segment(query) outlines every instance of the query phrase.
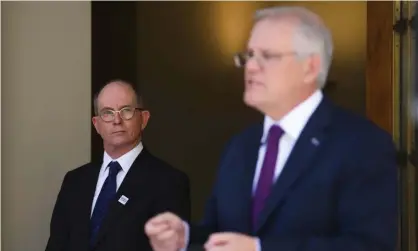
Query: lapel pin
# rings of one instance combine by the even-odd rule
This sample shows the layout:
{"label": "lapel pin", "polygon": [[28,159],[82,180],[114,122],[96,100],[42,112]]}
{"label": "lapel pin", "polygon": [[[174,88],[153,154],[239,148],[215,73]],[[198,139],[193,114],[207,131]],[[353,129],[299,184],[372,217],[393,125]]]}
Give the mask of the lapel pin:
{"label": "lapel pin", "polygon": [[312,138],[311,141],[312,144],[316,146],[318,146],[320,143],[318,139],[316,138]]}
{"label": "lapel pin", "polygon": [[125,205],[128,201],[129,200],[126,196],[122,195],[119,199],[118,202],[122,204],[123,205]]}

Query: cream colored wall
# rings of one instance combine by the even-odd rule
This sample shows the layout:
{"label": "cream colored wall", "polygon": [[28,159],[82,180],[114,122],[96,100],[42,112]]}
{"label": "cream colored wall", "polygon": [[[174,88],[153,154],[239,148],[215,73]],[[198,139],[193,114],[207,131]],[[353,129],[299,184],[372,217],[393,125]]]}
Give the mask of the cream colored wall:
{"label": "cream colored wall", "polygon": [[1,16],[2,54],[2,159],[2,251],[35,251],[44,250],[49,232],[49,223],[53,207],[64,173],[90,160],[90,153],[91,55],[91,11],[90,2],[2,2]]}

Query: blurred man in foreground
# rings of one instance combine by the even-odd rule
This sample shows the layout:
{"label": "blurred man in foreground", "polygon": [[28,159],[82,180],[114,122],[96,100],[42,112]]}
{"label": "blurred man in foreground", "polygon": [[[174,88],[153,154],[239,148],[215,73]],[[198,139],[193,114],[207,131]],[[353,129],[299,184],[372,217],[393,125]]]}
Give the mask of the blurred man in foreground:
{"label": "blurred man in foreground", "polygon": [[321,90],[325,85],[331,62],[333,48],[331,34],[317,15],[301,7],[280,7],[258,11],[246,51],[235,58],[238,65],[245,67],[245,83],[244,102],[265,115],[264,122],[251,127],[232,138],[222,156],[216,181],[201,224],[191,226],[173,213],[163,213],[148,221],[145,228],[155,251],[177,251],[192,243],[202,243],[208,251],[392,251],[396,249],[397,233],[397,169],[395,161],[395,149],[390,135],[365,119],[350,113],[335,105],[323,95]]}

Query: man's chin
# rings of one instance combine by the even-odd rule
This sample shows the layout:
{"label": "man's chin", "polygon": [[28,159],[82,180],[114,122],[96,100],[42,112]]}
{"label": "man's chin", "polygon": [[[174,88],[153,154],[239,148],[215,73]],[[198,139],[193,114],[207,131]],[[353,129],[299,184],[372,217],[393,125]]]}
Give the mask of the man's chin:
{"label": "man's chin", "polygon": [[129,143],[129,139],[128,141],[125,137],[118,136],[114,135],[116,136],[113,136],[111,142],[110,140],[111,145],[117,147],[127,145]]}
{"label": "man's chin", "polygon": [[257,108],[260,103],[260,100],[252,93],[245,92],[244,95],[243,100],[246,105],[250,107]]}

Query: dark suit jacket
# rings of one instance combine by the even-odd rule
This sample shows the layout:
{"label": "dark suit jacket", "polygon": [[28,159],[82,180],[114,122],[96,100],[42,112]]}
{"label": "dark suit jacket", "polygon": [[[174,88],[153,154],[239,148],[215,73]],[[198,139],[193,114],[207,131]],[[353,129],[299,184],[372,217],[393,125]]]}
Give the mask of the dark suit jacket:
{"label": "dark suit jacket", "polygon": [[397,239],[397,167],[395,160],[395,150],[391,136],[370,122],[337,107],[325,98],[318,107],[302,132],[268,198],[264,209],[256,226],[251,227],[251,207],[253,178],[263,129],[263,124],[255,125],[233,138],[226,148],[220,163],[219,171],[213,191],[208,203],[202,224],[191,228],[191,243],[203,243],[207,238],[209,233],[221,231],[232,231],[260,237],[262,251],[395,251]]}
{"label": "dark suit jacket", "polygon": [[[144,231],[145,222],[151,217],[159,213],[167,211],[173,211],[185,219],[190,219],[190,205],[189,178],[184,174],[152,155],[144,148],[131,167],[121,185],[106,217],[103,222],[93,249],[99,251],[145,251],[151,249]],[[91,250],[89,245],[91,208],[101,163],[90,163],[71,171],[66,174],[54,208],[50,228],[50,237],[47,244],[46,251],[84,251]],[[129,199],[125,206],[117,201],[123,195]]]}

